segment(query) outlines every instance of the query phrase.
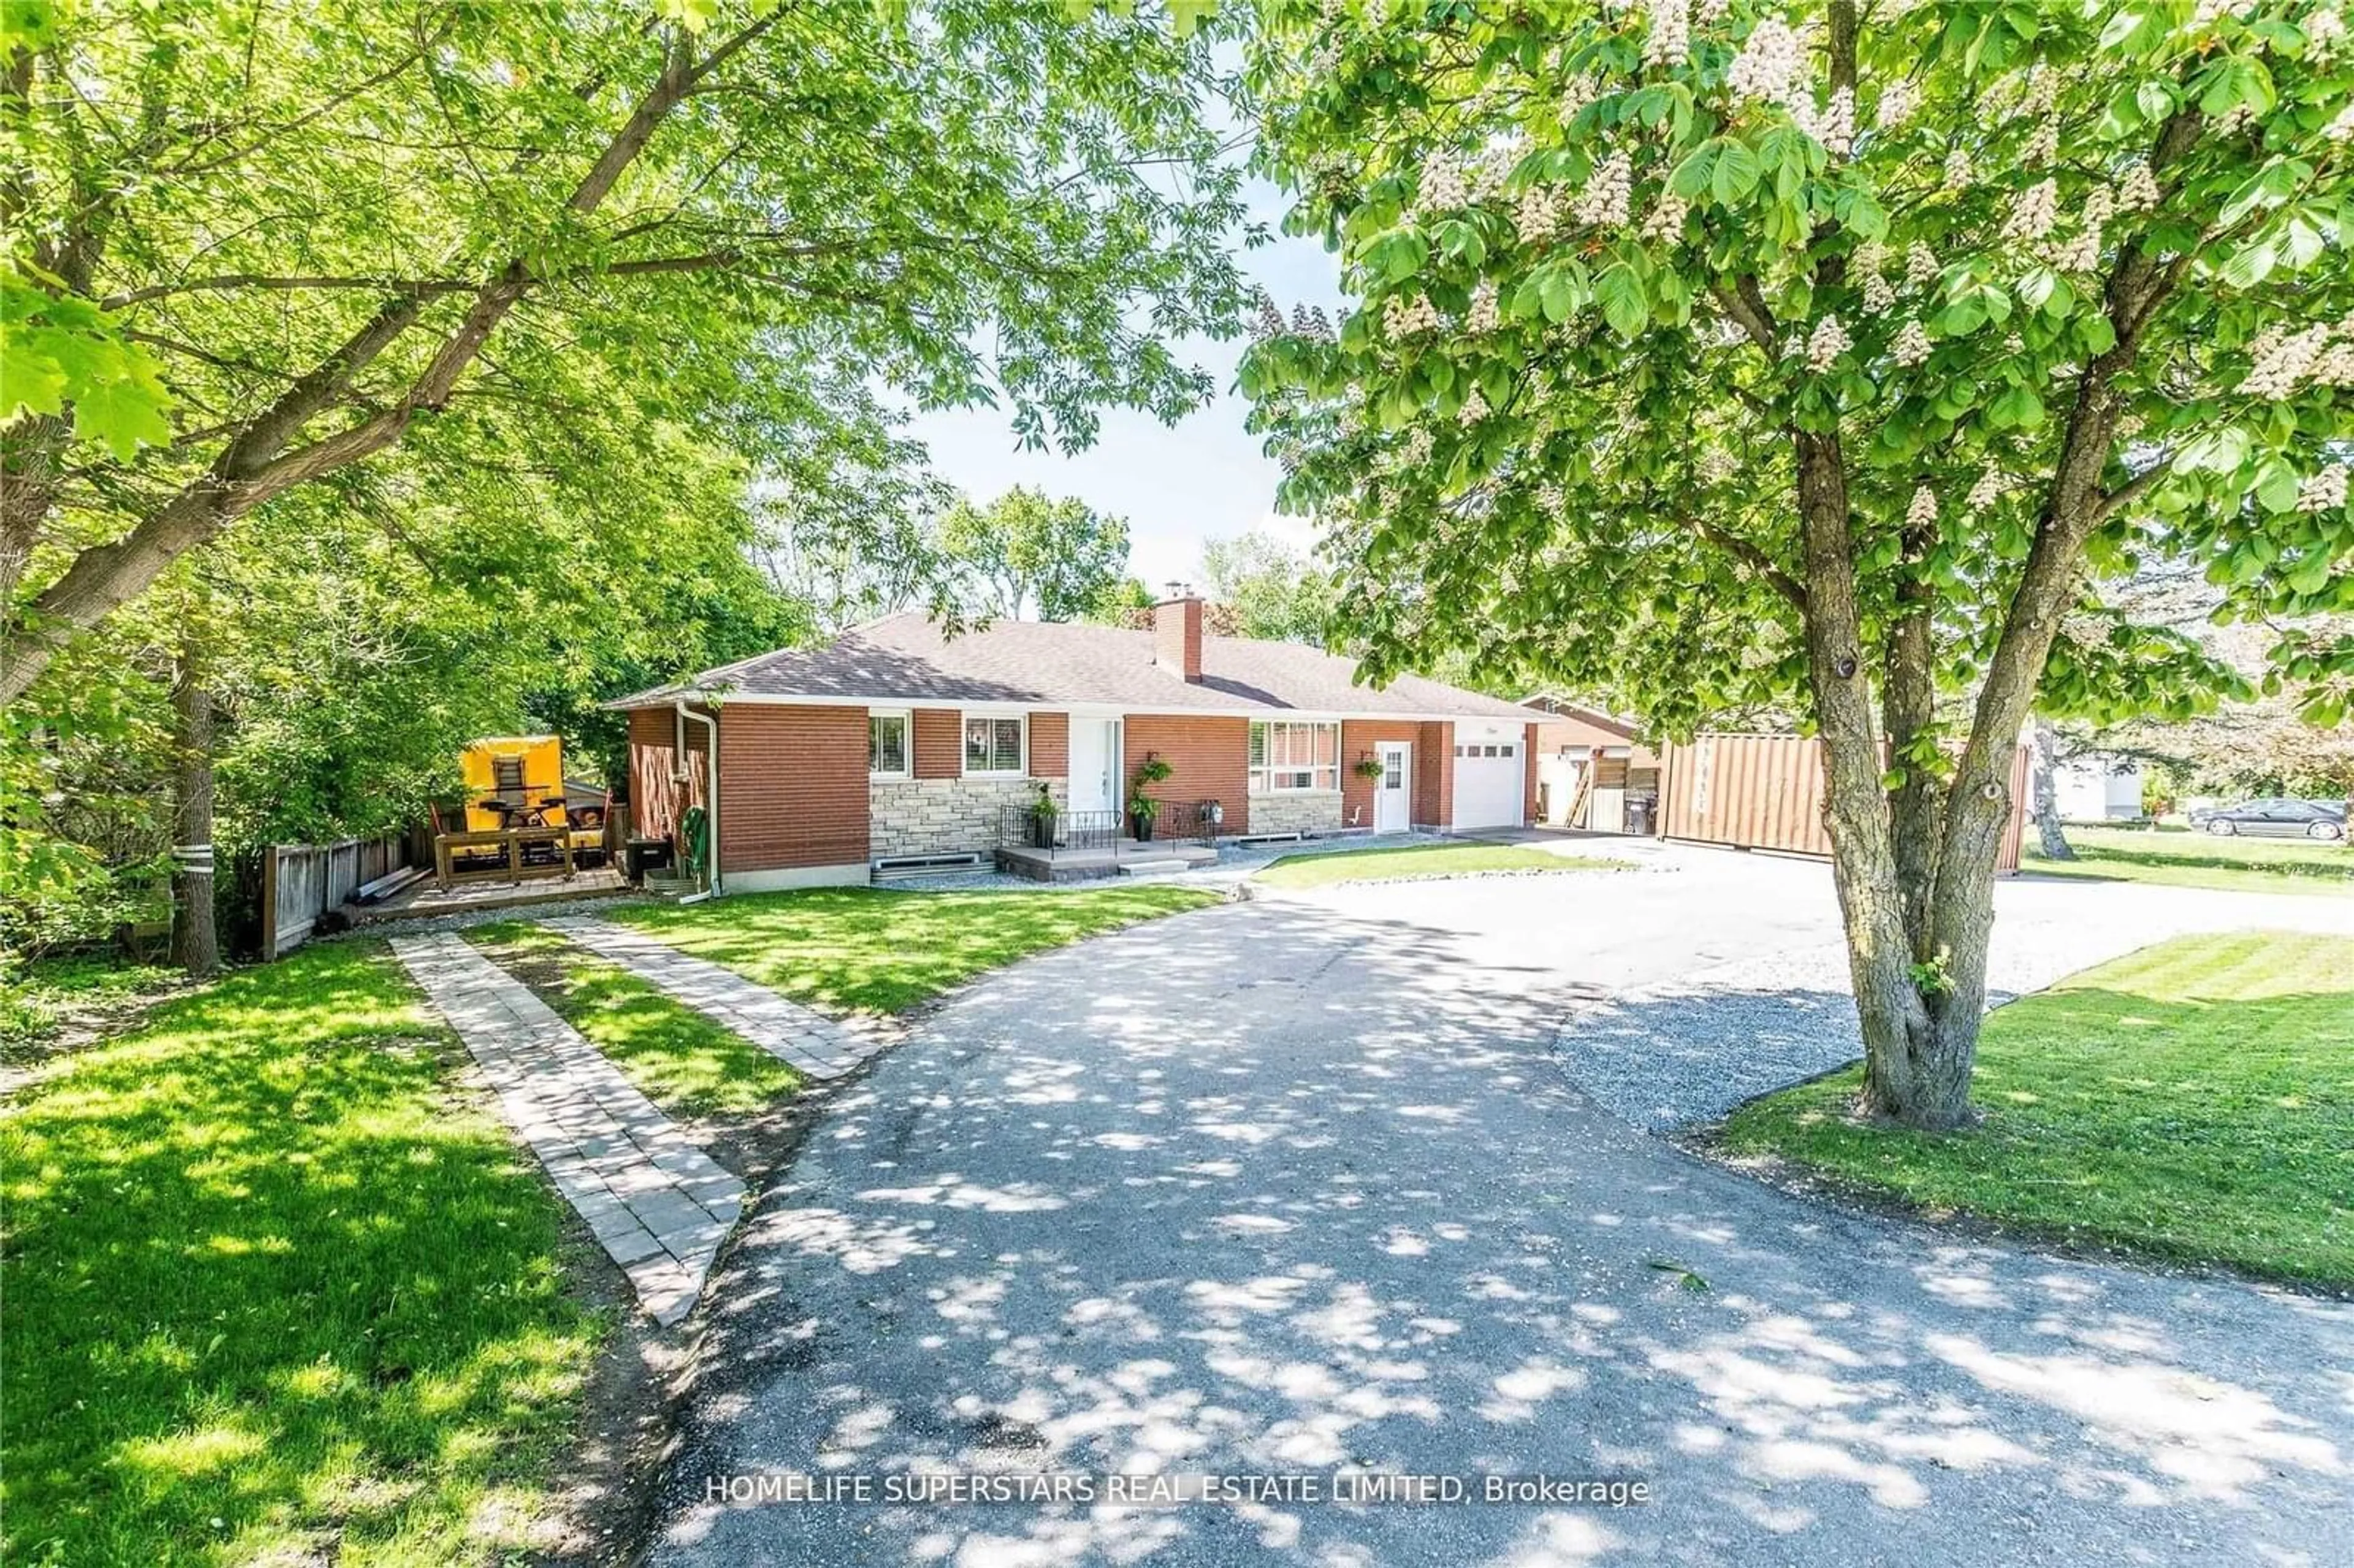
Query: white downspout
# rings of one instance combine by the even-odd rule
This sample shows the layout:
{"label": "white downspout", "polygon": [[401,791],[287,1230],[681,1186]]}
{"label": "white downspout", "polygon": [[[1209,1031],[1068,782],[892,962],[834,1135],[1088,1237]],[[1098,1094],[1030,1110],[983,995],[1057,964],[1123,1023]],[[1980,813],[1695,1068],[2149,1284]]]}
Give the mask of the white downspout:
{"label": "white downspout", "polygon": [[674,709],[677,715],[678,754],[683,763],[684,757],[684,722],[691,719],[705,726],[708,731],[706,756],[706,822],[709,876],[708,890],[680,899],[681,904],[694,903],[724,892],[720,867],[719,760],[719,740],[716,717],[690,711],[684,698],[674,699]]}

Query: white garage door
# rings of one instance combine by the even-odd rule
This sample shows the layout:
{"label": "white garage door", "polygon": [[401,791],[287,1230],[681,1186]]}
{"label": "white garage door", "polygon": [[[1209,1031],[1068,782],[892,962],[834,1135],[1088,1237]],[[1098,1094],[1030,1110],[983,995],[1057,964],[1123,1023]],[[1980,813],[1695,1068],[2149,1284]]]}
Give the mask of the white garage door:
{"label": "white garage door", "polygon": [[1525,727],[1458,725],[1456,734],[1453,795],[1453,824],[1458,830],[1522,825],[1525,779]]}

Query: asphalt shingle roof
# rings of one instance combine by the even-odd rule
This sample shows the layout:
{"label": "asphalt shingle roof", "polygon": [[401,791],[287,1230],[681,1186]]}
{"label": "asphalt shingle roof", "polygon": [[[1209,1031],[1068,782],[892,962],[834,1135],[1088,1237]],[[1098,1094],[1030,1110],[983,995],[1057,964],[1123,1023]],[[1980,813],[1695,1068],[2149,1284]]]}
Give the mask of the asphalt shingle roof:
{"label": "asphalt shingle roof", "polygon": [[1530,721],[1536,715],[1515,705],[1418,676],[1403,676],[1384,689],[1356,683],[1354,661],[1294,643],[1204,636],[1202,683],[1191,684],[1155,662],[1153,632],[1087,624],[1002,620],[950,637],[920,612],[910,611],[851,630],[825,646],[781,650],[620,699],[613,707],[643,706],[712,693],[780,698],[814,697],[948,705],[965,704],[1106,705],[1139,712],[1304,712],[1373,717],[1480,717]]}

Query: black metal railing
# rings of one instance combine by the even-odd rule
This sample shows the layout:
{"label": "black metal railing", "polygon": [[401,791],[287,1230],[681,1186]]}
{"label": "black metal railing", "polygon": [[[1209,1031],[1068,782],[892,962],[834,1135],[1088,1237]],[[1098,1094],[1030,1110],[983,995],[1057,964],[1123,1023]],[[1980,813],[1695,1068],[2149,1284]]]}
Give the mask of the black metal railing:
{"label": "black metal railing", "polygon": [[1163,801],[1153,829],[1155,837],[1175,844],[1193,842],[1211,844],[1221,830],[1222,811],[1220,802],[1214,800]]}
{"label": "black metal railing", "polygon": [[[1131,812],[1058,810],[1048,815],[1027,804],[1007,804],[999,809],[997,842],[1002,847],[1044,850],[1051,853],[1111,850],[1133,831],[1135,820]],[[1161,800],[1150,829],[1151,840],[1176,844],[1212,844],[1223,829],[1223,810],[1216,800]]]}
{"label": "black metal railing", "polygon": [[1056,853],[1111,849],[1125,830],[1120,813],[1101,810],[1085,811],[1059,810],[1051,814],[1042,813],[1030,805],[1005,805],[999,812],[998,842],[1001,847],[1036,848]]}

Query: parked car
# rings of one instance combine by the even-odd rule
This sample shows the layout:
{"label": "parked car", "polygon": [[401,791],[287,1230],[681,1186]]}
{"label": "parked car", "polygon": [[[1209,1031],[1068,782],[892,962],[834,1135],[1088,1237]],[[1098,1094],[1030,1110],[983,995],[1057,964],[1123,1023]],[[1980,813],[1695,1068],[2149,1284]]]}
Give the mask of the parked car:
{"label": "parked car", "polygon": [[2279,798],[2253,800],[2236,806],[2192,812],[2192,824],[2218,836],[2298,837],[2327,841],[2343,840],[2347,832],[2347,809],[2343,802],[2313,801]]}

